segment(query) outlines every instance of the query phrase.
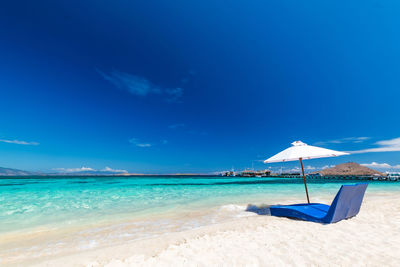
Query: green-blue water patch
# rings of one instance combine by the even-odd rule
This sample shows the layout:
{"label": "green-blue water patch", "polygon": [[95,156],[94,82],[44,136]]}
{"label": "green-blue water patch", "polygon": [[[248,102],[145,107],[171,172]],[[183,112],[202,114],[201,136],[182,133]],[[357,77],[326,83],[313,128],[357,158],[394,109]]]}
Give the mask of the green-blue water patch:
{"label": "green-blue water patch", "polygon": [[[97,221],[118,219],[124,216],[138,216],[149,215],[169,211],[208,206],[216,206],[255,200],[265,197],[265,202],[283,200],[289,197],[304,198],[304,185],[302,179],[290,178],[270,178],[214,177],[17,177],[0,179],[0,232],[16,231],[46,225],[72,225]],[[359,181],[321,180],[309,180],[308,184],[311,198],[329,194],[333,198],[341,184],[360,182]],[[400,191],[400,182],[376,181],[369,181],[370,185],[368,191],[375,192]]]}

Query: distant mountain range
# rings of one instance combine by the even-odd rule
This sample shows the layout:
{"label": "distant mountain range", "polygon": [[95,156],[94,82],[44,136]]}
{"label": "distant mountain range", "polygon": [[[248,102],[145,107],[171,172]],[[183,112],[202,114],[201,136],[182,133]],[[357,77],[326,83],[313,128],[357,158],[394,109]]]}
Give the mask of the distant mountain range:
{"label": "distant mountain range", "polygon": [[126,172],[107,171],[97,170],[89,170],[87,171],[83,171],[67,172],[63,172],[51,173],[47,174],[46,172],[46,175],[63,175],[72,176],[72,175],[76,176],[80,176],[103,175],[119,175],[126,174]]}
{"label": "distant mountain range", "polygon": [[321,174],[319,175],[330,176],[334,176],[338,175],[343,176],[365,176],[376,175],[383,176],[384,174],[380,172],[361,165],[357,163],[352,162],[346,163],[340,164],[334,167],[315,172]]}
{"label": "distant mountain range", "polygon": [[88,175],[86,176],[97,175],[118,175],[125,174],[124,172],[106,171],[99,171],[95,170],[91,171],[69,172],[44,173],[42,172],[33,172],[15,169],[10,168],[6,168],[0,167],[0,176],[23,176],[44,175],[64,175],[71,176],[73,175],[78,176],[82,175],[83,176]]}
{"label": "distant mountain range", "polygon": [[0,176],[19,176],[36,175],[40,173],[38,173],[25,171],[16,169],[8,168],[4,168],[0,167]]}

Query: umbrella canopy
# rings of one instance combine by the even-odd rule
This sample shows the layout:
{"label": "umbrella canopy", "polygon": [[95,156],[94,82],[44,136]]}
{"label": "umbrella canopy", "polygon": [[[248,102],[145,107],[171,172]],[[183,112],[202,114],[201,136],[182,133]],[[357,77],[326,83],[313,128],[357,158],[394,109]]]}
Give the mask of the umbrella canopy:
{"label": "umbrella canopy", "polygon": [[328,157],[332,157],[344,155],[348,155],[348,153],[337,151],[332,150],[308,145],[300,141],[296,141],[292,143],[292,146],[275,155],[264,161],[264,163],[282,162],[299,160],[300,158],[304,160],[305,159],[321,158]]}
{"label": "umbrella canopy", "polygon": [[308,145],[300,141],[296,141],[292,143],[292,146],[273,156],[264,161],[264,163],[282,162],[300,160],[302,171],[305,188],[308,203],[310,203],[309,198],[307,186],[305,177],[303,164],[302,159],[312,159],[317,158],[332,157],[344,155],[348,155],[348,153],[337,151],[332,150]]}

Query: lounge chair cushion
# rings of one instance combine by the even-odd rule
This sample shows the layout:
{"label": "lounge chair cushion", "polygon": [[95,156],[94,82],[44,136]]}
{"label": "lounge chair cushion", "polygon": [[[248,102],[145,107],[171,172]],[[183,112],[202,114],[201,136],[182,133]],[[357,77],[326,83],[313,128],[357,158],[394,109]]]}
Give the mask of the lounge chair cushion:
{"label": "lounge chair cushion", "polygon": [[274,206],[270,207],[271,215],[276,216],[280,216],[292,218],[296,218],[304,220],[313,221],[319,222],[326,216],[330,206],[328,205],[317,203],[311,203],[309,204],[299,204],[279,206]]}
{"label": "lounge chair cushion", "polygon": [[331,206],[317,203],[286,205],[278,205],[270,207],[270,212],[272,216],[295,218],[313,222],[326,223],[332,223],[355,216],[359,212],[364,194],[368,184],[364,183],[363,184],[347,185],[342,185],[331,205]]}

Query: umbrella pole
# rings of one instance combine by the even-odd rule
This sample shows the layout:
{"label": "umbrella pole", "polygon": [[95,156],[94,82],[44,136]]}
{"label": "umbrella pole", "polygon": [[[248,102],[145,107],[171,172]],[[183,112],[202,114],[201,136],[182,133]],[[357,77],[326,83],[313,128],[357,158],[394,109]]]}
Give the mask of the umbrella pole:
{"label": "umbrella pole", "polygon": [[302,159],[303,158],[299,158],[301,165],[303,178],[305,187],[306,194],[308,203],[310,203],[308,192],[306,181],[304,170]]}

